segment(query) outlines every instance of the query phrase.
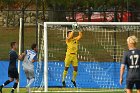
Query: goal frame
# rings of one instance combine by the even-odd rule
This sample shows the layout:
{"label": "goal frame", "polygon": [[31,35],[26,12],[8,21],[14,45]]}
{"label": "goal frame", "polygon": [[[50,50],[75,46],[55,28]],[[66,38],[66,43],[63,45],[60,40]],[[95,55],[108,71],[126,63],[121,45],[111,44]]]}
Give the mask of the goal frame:
{"label": "goal frame", "polygon": [[[48,74],[48,40],[47,31],[47,27],[50,25],[71,25],[75,23],[75,22],[44,22],[44,89],[45,87],[44,92],[48,92],[48,76],[47,78]],[[98,26],[105,26],[103,25],[107,26],[111,26],[109,25],[113,26],[117,25],[118,26],[122,26],[123,25],[128,26],[132,25],[130,26],[136,25],[140,25],[140,22],[76,22],[78,24],[82,26],[88,25],[91,26],[91,25]]]}

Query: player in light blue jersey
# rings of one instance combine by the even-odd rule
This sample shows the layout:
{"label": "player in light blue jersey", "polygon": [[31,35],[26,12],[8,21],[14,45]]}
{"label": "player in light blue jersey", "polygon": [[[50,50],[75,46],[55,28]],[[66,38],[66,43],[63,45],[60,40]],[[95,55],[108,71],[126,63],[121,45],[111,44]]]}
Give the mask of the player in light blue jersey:
{"label": "player in light blue jersey", "polygon": [[36,44],[32,44],[31,49],[32,50],[26,50],[22,55],[24,56],[23,65],[22,63],[23,69],[24,71],[27,79],[27,83],[26,88],[27,88],[29,93],[30,93],[30,86],[34,81],[35,76],[34,75],[34,64],[33,64],[36,60],[37,62],[37,50],[38,52],[37,45]]}

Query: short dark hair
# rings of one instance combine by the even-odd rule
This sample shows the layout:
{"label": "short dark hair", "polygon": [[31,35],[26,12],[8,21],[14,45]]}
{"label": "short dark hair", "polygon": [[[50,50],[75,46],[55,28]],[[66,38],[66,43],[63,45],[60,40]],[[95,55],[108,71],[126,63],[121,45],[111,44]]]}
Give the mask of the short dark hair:
{"label": "short dark hair", "polygon": [[73,32],[69,30],[68,32],[67,30],[67,35],[71,32]]}
{"label": "short dark hair", "polygon": [[13,48],[13,46],[17,43],[15,42],[11,42],[10,46],[11,44],[11,48]]}
{"label": "short dark hair", "polygon": [[31,49],[34,50],[34,48],[38,47],[36,46],[38,45],[34,43],[31,45]]}

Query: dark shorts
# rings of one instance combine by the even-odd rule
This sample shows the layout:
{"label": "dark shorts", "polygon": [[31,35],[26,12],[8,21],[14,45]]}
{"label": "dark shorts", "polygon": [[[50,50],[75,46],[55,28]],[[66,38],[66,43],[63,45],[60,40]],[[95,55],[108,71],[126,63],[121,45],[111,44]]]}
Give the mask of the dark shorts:
{"label": "dark shorts", "polygon": [[126,88],[129,89],[133,89],[134,85],[135,85],[136,89],[140,89],[140,80],[132,81],[127,80],[126,83]]}
{"label": "dark shorts", "polygon": [[16,69],[8,69],[8,77],[12,78],[19,79],[19,77],[18,70]]}

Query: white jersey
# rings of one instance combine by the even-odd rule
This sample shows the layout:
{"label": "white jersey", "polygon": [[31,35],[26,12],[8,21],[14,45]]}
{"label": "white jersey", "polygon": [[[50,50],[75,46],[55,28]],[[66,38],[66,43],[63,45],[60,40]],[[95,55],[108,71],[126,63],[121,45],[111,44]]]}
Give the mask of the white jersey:
{"label": "white jersey", "polygon": [[24,69],[32,69],[33,71],[34,67],[32,60],[35,60],[36,62],[37,57],[37,53],[33,50],[28,50],[24,51],[26,52],[23,62],[23,64],[22,64]]}

